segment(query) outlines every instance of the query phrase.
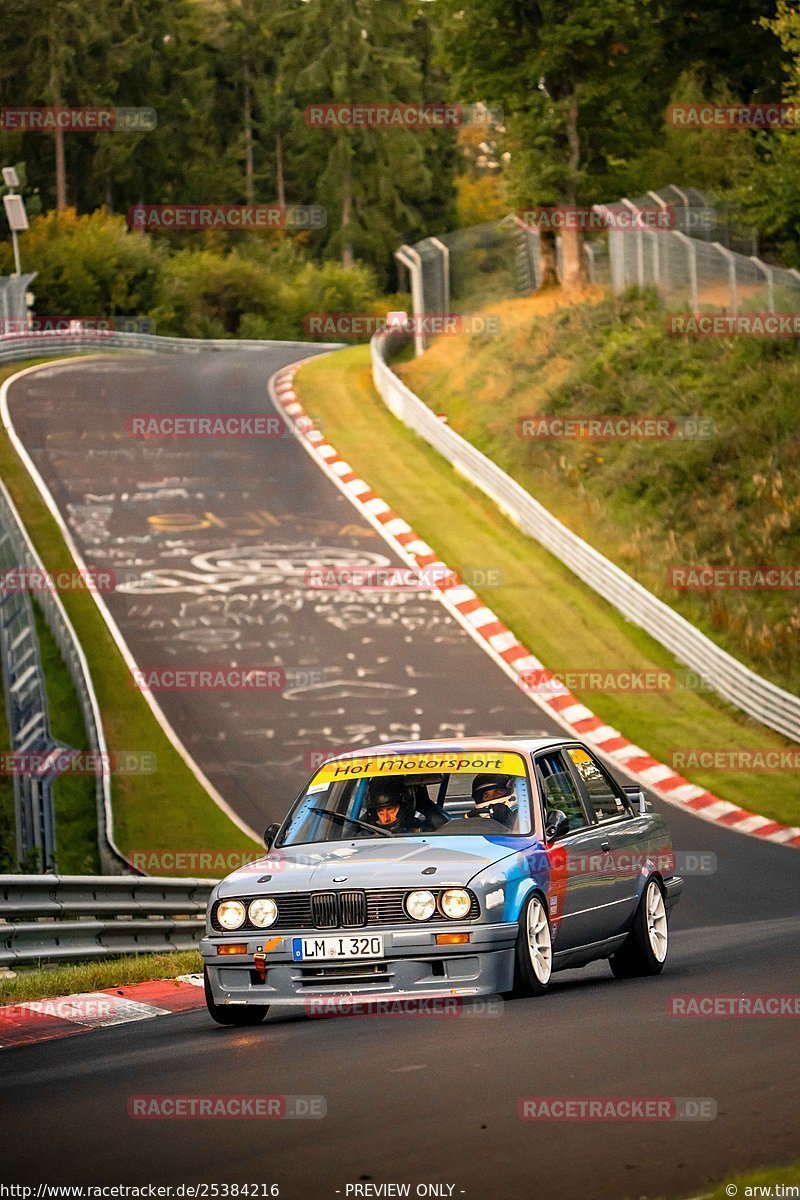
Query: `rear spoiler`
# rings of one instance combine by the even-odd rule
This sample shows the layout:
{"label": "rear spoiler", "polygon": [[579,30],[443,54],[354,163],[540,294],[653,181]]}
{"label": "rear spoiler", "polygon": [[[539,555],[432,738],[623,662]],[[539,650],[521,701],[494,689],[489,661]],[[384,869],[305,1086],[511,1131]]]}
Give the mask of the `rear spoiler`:
{"label": "rear spoiler", "polygon": [[623,790],[631,802],[632,806],[638,806],[639,814],[643,816],[647,814],[649,807],[645,794],[639,785],[634,784],[632,785],[623,785]]}

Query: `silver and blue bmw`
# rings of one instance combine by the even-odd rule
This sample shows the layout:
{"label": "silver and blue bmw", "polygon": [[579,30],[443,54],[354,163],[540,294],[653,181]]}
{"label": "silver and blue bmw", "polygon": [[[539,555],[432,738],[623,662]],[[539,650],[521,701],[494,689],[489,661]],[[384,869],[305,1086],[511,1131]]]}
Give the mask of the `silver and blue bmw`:
{"label": "silver and blue bmw", "polygon": [[315,1007],[325,1002],[347,1003],[545,992],[553,972],[607,957],[616,978],[661,972],[668,952],[668,913],[682,891],[667,826],[635,788],[621,787],[587,746],[570,738],[472,739],[382,745],[333,758],[316,771],[282,823],[266,830],[267,856],[227,876],[212,892],[202,949],[208,1010],[220,1025],[249,1025],[262,1021],[270,1005]]}

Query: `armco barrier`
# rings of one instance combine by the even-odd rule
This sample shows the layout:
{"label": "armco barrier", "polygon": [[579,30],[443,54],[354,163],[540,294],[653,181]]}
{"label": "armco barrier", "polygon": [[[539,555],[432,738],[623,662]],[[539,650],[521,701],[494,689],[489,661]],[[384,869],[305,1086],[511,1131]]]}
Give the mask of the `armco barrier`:
{"label": "armco barrier", "polygon": [[660,644],[707,682],[718,694],[752,718],[800,743],[800,698],[772,684],[716,645],[711,639],[560,522],[496,464],[437,417],[393,372],[386,361],[389,348],[401,335],[376,335],[371,342],[372,370],[376,389],[393,415],[417,433],[500,507],[522,531],[540,543],[582,580],[632,622],[645,630]]}
{"label": "armco barrier", "polygon": [[194,949],[202,936],[205,924],[204,915],[214,880],[192,879],[35,875],[0,875],[0,966],[45,961],[89,960],[119,954],[133,954]]}
{"label": "armco barrier", "polygon": [[[58,592],[54,589],[45,589],[37,594],[44,618],[53,636],[76,691],[81,709],[89,750],[97,754],[101,762],[106,760],[107,750],[99,707],[84,653]],[[95,777],[96,804],[100,861],[103,870],[112,873],[132,870],[114,842],[109,773],[100,770]],[[44,568],[5,486],[0,481],[0,531],[12,550],[15,566],[44,573]],[[13,727],[11,731],[14,750],[30,750],[30,746],[16,739]],[[32,664],[37,673],[41,670],[37,653],[32,656]],[[39,678],[39,687],[44,695],[44,680]],[[4,671],[10,670],[12,664],[6,663],[3,667]],[[26,846],[19,848],[24,858]],[[24,727],[19,733],[27,733]]]}
{"label": "armco barrier", "polygon": [[279,346],[312,346],[317,350],[340,348],[341,343],[220,339],[193,339],[114,331],[107,333],[72,333],[68,335],[49,333],[28,334],[23,336],[0,336],[0,363],[34,359],[46,356],[128,351],[169,352],[195,352],[213,350],[266,350]]}

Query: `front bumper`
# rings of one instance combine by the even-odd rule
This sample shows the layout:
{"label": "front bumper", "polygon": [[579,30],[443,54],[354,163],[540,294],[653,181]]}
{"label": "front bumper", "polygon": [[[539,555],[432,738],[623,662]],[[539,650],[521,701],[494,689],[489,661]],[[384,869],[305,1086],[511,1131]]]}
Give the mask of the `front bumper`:
{"label": "front bumper", "polygon": [[674,875],[664,879],[665,905],[665,909],[669,912],[679,900],[684,887],[684,881],[682,877]]}
{"label": "front bumper", "polygon": [[[209,935],[199,943],[215,1004],[287,1005],[313,1008],[324,998],[342,1001],[410,997],[417,998],[494,995],[511,990],[513,984],[514,948],[518,930],[517,923],[452,925],[418,929],[369,928],[369,934],[383,934],[385,955],[380,959],[352,959],[293,962],[291,952],[293,936],[312,937],[313,931],[288,931],[269,937],[269,930],[259,935]],[[470,943],[462,945],[436,946],[435,933],[470,933]],[[234,956],[220,956],[217,948],[234,942],[247,945],[247,953]],[[256,954],[263,955],[264,981],[256,967]]]}

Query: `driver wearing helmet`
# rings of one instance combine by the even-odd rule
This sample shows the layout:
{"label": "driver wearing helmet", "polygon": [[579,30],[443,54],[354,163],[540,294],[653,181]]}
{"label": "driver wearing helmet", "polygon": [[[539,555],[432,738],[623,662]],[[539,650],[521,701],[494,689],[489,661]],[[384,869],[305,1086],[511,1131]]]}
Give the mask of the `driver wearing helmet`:
{"label": "driver wearing helmet", "polygon": [[421,826],[416,819],[414,803],[407,793],[403,783],[397,779],[372,779],[370,781],[364,816],[365,821],[394,834],[419,832]]}
{"label": "driver wearing helmet", "polygon": [[474,810],[467,815],[471,818],[480,818],[489,819],[507,827],[513,826],[517,812],[517,796],[513,777],[498,775],[481,774],[475,776],[472,786],[472,796],[475,806]]}

